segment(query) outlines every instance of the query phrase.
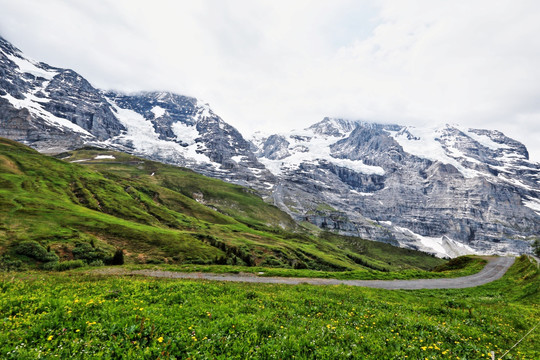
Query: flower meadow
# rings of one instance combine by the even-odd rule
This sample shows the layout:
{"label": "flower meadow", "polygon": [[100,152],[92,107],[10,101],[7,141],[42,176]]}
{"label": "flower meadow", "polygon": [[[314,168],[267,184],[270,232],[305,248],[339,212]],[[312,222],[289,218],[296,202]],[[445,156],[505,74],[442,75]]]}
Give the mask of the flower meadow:
{"label": "flower meadow", "polygon": [[[456,290],[393,291],[342,286],[331,286],[254,284],[91,275],[82,270],[59,273],[36,272],[6,273],[0,275],[0,359],[98,359],[347,359],[489,359],[493,350],[499,358],[540,321],[538,268],[522,256],[501,280],[476,288]],[[532,331],[522,342],[506,355],[504,359],[540,359],[540,331]]]}

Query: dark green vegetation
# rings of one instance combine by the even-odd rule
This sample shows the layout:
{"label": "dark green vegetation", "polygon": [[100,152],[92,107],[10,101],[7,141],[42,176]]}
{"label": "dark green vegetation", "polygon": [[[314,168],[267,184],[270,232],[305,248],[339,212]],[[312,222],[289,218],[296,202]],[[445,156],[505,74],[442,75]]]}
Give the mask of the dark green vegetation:
{"label": "dark green vegetation", "polygon": [[317,233],[298,226],[288,215],[264,201],[249,189],[202,176],[189,170],[141,159],[127,154],[89,148],[59,155],[59,159],[46,156],[16,142],[0,139],[0,267],[7,269],[30,267],[61,270],[85,265],[122,264],[182,264],[256,266],[291,269],[383,273],[400,270],[428,270],[446,262],[425,254],[380,243],[326,233]]}
{"label": "dark green vegetation", "polygon": [[540,240],[536,239],[533,244],[533,250],[536,256],[540,256]]}
{"label": "dark green vegetation", "polygon": [[[392,291],[342,286],[277,285],[118,277],[90,275],[80,270],[60,273],[32,272],[0,274],[0,353],[3,359],[67,358],[80,359],[246,359],[312,359],[487,359],[491,350],[499,357],[540,321],[539,269],[522,256],[501,280],[476,288],[453,290]],[[537,328],[503,359],[540,359],[540,332]]]}

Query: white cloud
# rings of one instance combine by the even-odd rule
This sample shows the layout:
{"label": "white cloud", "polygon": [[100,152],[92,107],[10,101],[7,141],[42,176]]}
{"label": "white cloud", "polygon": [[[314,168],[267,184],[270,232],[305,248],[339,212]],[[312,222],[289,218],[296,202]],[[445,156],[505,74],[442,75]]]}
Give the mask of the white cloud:
{"label": "white cloud", "polygon": [[536,161],[540,161],[540,76],[540,3],[533,1],[489,1],[485,0],[423,1],[248,1],[204,1],[50,0],[0,0],[0,33],[31,56],[55,65],[76,69],[96,86],[124,90],[167,89],[202,98],[229,122],[243,131],[303,128],[327,115],[406,124],[458,123],[472,127],[498,129],[525,143]]}

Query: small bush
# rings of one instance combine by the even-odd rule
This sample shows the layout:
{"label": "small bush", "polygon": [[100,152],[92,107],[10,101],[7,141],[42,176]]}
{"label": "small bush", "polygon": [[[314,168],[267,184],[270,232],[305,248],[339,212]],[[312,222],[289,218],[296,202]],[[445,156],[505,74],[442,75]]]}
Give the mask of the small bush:
{"label": "small bush", "polygon": [[48,252],[45,248],[35,241],[24,241],[15,246],[15,253],[21,255],[43,262],[57,262],[59,259],[57,255],[53,252]]}
{"label": "small bush", "polygon": [[105,262],[111,259],[111,254],[105,250],[98,247],[96,247],[95,241],[93,238],[90,243],[86,242],[77,242],[72,250],[73,257],[76,259],[84,260],[89,263],[100,260],[103,262]]}
{"label": "small bush", "polygon": [[536,239],[532,245],[533,251],[535,255],[540,257],[540,240],[538,239]]}
{"label": "small bush", "polygon": [[67,260],[69,261],[57,262],[51,262],[45,263],[42,265],[42,269],[50,271],[63,271],[82,267],[86,265],[85,261],[79,260]]}
{"label": "small bush", "polygon": [[0,258],[0,270],[3,271],[17,271],[24,270],[24,268],[21,260],[15,259],[11,259],[10,255],[5,255],[1,257]]}
{"label": "small bush", "polygon": [[82,260],[68,260],[70,261],[59,262],[61,263],[56,263],[54,270],[59,271],[63,271],[82,267],[86,265],[86,263]]}
{"label": "small bush", "polygon": [[115,252],[115,253],[110,261],[110,265],[123,265],[124,263],[124,253],[122,249],[117,249]]}
{"label": "small bush", "polygon": [[276,267],[285,267],[285,266],[280,260],[275,257],[271,255],[264,259],[264,260],[261,264],[261,266]]}
{"label": "small bush", "polygon": [[58,265],[58,262],[48,262],[46,263],[45,263],[40,267],[44,270],[50,271],[55,270],[57,265]]}
{"label": "small bush", "polygon": [[90,261],[89,266],[99,267],[100,266],[104,266],[104,262],[101,260],[95,260],[91,262]]}
{"label": "small bush", "polygon": [[454,270],[462,269],[464,268],[472,262],[474,261],[473,258],[465,256],[460,256],[462,257],[457,257],[450,260],[446,263],[438,266],[433,269],[434,272],[438,272]]}

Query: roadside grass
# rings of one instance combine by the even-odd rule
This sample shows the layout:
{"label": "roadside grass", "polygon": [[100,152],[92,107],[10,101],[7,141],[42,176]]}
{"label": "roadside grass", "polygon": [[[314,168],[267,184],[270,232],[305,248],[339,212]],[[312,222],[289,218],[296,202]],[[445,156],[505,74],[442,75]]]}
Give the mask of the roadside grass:
{"label": "roadside grass", "polygon": [[438,271],[405,270],[385,272],[369,269],[365,269],[349,271],[322,271],[306,269],[295,269],[273,268],[253,266],[252,267],[224,265],[196,265],[192,264],[184,265],[145,265],[131,264],[123,267],[130,270],[135,270],[146,269],[179,272],[197,272],[223,274],[227,273],[234,274],[244,273],[253,274],[263,277],[288,277],[311,278],[323,278],[345,280],[397,280],[420,279],[449,278],[463,277],[475,274],[482,270],[487,262],[485,259],[472,256],[465,256],[457,259],[469,259],[459,267],[451,269],[442,268]]}
{"label": "roadside grass", "polygon": [[[503,278],[480,287],[467,289],[396,291],[340,286],[331,286],[255,284],[88,275],[77,270],[60,273],[38,272],[0,274],[0,354],[6,359],[64,358],[81,359],[97,358],[110,359],[246,359],[335,359],[340,358],[379,359],[486,359],[493,350],[498,358],[540,321],[539,269],[521,256]],[[534,331],[503,359],[539,359],[540,332]]]}

